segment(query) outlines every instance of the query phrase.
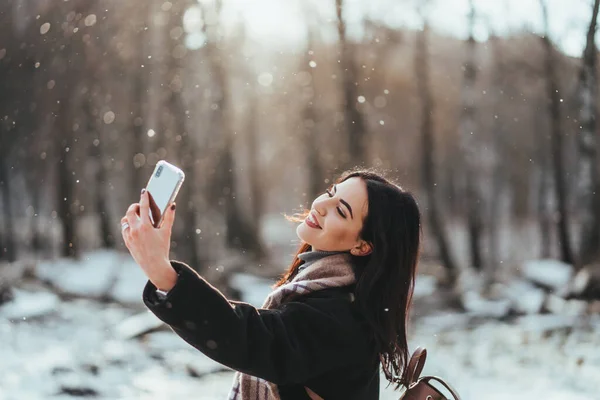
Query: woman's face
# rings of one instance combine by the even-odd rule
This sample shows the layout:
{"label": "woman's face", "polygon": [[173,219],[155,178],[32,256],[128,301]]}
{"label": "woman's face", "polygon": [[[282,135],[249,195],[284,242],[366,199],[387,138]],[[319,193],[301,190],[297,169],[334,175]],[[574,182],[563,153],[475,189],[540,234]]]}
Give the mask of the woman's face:
{"label": "woman's face", "polygon": [[309,216],[297,227],[297,236],[302,240],[312,246],[313,250],[332,251],[344,251],[359,247],[362,241],[359,237],[368,209],[368,198],[366,185],[360,177],[352,177],[339,184],[335,184],[324,193],[313,201]]}

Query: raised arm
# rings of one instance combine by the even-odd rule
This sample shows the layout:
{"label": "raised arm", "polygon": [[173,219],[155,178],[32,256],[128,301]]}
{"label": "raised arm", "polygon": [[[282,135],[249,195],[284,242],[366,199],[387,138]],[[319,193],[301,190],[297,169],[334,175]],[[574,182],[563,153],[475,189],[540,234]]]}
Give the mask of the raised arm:
{"label": "raised arm", "polygon": [[230,301],[188,266],[178,262],[171,262],[178,275],[177,281],[165,300],[159,300],[156,295],[156,287],[149,281],[144,291],[143,299],[148,308],[187,342],[214,360],[241,372],[260,377],[276,384],[300,383],[337,367],[355,364],[366,356],[364,342],[357,345],[356,337],[364,333],[360,325],[352,315],[349,304],[338,298],[309,298],[302,302],[288,302],[281,309],[269,310],[256,308],[246,303]]}

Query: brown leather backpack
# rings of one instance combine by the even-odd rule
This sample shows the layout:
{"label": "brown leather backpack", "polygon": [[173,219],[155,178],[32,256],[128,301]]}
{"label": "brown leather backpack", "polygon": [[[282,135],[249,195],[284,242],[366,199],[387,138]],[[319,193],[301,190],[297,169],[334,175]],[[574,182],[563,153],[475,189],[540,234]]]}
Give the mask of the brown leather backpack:
{"label": "brown leather backpack", "polygon": [[[435,376],[427,376],[419,377],[422,371],[426,360],[427,352],[425,348],[421,347],[417,347],[410,359],[407,372],[407,376],[409,384],[405,392],[401,395],[400,400],[461,400],[455,389],[442,379]],[[437,382],[446,388],[452,395],[455,399],[449,399],[431,384],[431,380]]]}

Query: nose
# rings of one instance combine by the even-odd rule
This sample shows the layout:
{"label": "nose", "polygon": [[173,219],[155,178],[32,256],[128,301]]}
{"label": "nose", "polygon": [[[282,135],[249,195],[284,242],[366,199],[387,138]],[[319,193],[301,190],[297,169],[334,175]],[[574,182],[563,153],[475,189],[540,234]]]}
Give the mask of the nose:
{"label": "nose", "polygon": [[325,216],[326,212],[325,207],[324,208],[322,204],[317,205],[316,203],[313,208],[320,216]]}
{"label": "nose", "polygon": [[319,198],[317,199],[313,202],[313,206],[312,208],[322,217],[326,215],[327,213],[328,204],[330,203],[331,198],[327,197],[323,198]]}

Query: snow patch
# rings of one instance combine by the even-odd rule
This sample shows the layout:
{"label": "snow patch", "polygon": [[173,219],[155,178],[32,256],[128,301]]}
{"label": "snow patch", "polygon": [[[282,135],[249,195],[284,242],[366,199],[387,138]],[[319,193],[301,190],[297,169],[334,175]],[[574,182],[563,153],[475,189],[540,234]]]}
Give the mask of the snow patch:
{"label": "snow patch", "polygon": [[552,290],[559,290],[567,285],[573,273],[573,269],[570,265],[557,260],[547,259],[545,260],[531,260],[524,263],[522,273],[525,278],[539,285]]}
{"label": "snow patch", "polygon": [[118,324],[115,328],[115,335],[122,339],[129,339],[138,337],[144,334],[157,329],[165,325],[165,324],[152,313],[148,311],[146,311],[127,318]]}
{"label": "snow patch", "polygon": [[111,287],[116,278],[116,274],[123,263],[123,256],[113,251],[101,250],[85,254],[80,261],[68,259],[61,259],[54,261],[46,261],[42,262],[38,265],[36,274],[41,279],[49,282],[53,285],[66,293],[83,296],[91,296],[96,297],[104,295]]}
{"label": "snow patch", "polygon": [[434,276],[428,275],[418,275],[415,280],[414,295],[415,300],[417,298],[425,297],[433,295],[436,290],[437,286],[437,280]]}
{"label": "snow patch", "polygon": [[502,295],[509,299],[514,310],[520,314],[532,314],[539,313],[542,307],[546,295],[543,290],[524,280],[516,280],[507,284],[501,291]]}
{"label": "snow patch", "polygon": [[50,292],[29,292],[18,289],[14,289],[14,294],[15,298],[10,302],[0,306],[0,316],[4,317],[10,320],[24,320],[43,316],[51,313],[55,311],[59,302],[58,296]]}

